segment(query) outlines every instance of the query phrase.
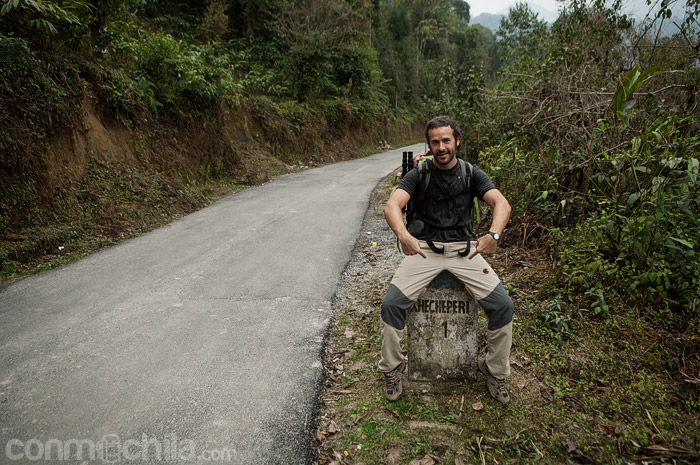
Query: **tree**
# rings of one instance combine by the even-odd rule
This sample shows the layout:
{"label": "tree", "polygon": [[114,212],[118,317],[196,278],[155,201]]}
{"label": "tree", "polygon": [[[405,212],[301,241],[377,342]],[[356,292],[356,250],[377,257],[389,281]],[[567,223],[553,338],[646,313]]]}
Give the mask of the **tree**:
{"label": "tree", "polygon": [[469,24],[470,18],[470,5],[466,1],[462,0],[450,0],[453,6],[453,10],[465,23]]}
{"label": "tree", "polygon": [[226,14],[227,4],[222,0],[210,0],[202,23],[202,26],[205,32],[206,37],[211,40],[221,39],[228,29],[229,18]]}
{"label": "tree", "polygon": [[70,1],[58,2],[50,0],[39,1],[35,0],[3,0],[0,9],[0,32],[17,34],[21,37],[29,39],[34,43],[44,45],[48,44],[48,37],[56,37],[63,29],[78,28],[83,27],[85,23],[84,19],[89,13],[92,8],[88,2],[80,1]]}
{"label": "tree", "polygon": [[459,30],[455,30],[450,33],[450,42],[456,45],[456,65],[467,69],[475,67],[485,74],[491,75],[495,74],[497,62],[493,61],[492,56],[495,45],[495,39],[492,32],[487,28],[477,24]]}
{"label": "tree", "polygon": [[518,59],[524,57],[535,60],[543,56],[548,33],[546,23],[538,18],[538,14],[532,11],[527,4],[519,2],[514,6],[510,8],[508,16],[501,19],[500,27],[496,33],[503,51],[505,65],[522,61]]}
{"label": "tree", "polygon": [[294,89],[295,97],[302,102],[311,99],[346,96],[352,98],[363,99],[369,104],[375,104],[383,99],[379,85],[381,73],[378,66],[376,52],[369,44],[369,31],[362,27],[365,9],[363,5],[358,5],[356,10],[346,3],[333,0],[303,0],[296,3],[294,7],[282,13],[279,19],[279,34],[288,46],[282,63],[285,78],[289,81],[289,87]]}
{"label": "tree", "polygon": [[414,51],[412,22],[410,12],[402,2],[393,1],[382,3],[375,26],[375,37],[374,45],[378,54],[379,64],[385,80],[384,87],[386,94],[390,96],[395,108],[405,105],[413,105],[418,101],[419,77],[420,66]]}
{"label": "tree", "polygon": [[92,7],[87,21],[90,29],[90,40],[91,48],[98,53],[97,46],[99,37],[106,25],[115,20],[122,17],[126,12],[131,12],[156,0],[129,0],[125,1],[111,0],[91,0]]}

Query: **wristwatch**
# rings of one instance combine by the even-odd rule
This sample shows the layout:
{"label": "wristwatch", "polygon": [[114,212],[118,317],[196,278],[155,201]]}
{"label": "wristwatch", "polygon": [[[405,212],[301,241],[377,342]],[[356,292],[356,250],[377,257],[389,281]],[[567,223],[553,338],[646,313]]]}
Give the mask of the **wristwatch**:
{"label": "wristwatch", "polygon": [[493,232],[489,231],[488,234],[492,236],[494,239],[494,240],[498,241],[500,238],[500,234]]}

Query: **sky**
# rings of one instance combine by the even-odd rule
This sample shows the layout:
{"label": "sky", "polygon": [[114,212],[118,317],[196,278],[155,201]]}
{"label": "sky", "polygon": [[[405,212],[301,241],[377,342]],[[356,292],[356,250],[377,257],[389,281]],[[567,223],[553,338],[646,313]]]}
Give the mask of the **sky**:
{"label": "sky", "polygon": [[[510,6],[514,5],[517,2],[509,0],[466,0],[470,7],[470,16],[475,17],[482,13],[502,14],[506,14]],[[554,0],[530,0],[525,2],[532,6],[538,5],[553,12],[557,12],[557,2]]]}
{"label": "sky", "polygon": [[[514,6],[517,0],[466,0],[470,7],[470,16],[473,18],[482,13],[501,14],[507,14],[510,6]],[[549,21],[553,21],[558,15],[557,13],[561,3],[555,0],[524,0],[533,10],[540,12],[540,18]],[[623,0],[623,11],[630,13],[637,17],[643,17],[649,9],[646,4],[646,0]],[[677,0],[673,6],[674,13],[682,17],[682,12],[686,3],[686,0]],[[553,18],[551,20],[543,11],[549,12]]]}

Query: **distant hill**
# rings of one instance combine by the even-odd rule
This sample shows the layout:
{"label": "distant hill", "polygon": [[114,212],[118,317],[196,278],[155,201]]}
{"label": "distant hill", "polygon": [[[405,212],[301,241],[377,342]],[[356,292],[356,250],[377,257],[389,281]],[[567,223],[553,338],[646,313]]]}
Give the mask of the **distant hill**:
{"label": "distant hill", "polygon": [[[478,24],[487,28],[495,33],[499,29],[501,19],[507,16],[504,14],[500,14],[483,13],[470,20],[470,24]],[[678,27],[673,23],[681,24],[683,20],[683,16],[674,15],[671,20],[665,20],[662,27],[661,36],[670,36],[678,33]],[[557,18],[556,14],[547,10],[539,9],[535,6],[534,10],[538,13],[540,19],[544,19],[550,26]],[[635,20],[638,26],[643,16],[636,16],[634,11],[628,12]]]}
{"label": "distant hill", "polygon": [[[661,32],[661,36],[668,36],[679,33],[678,29],[673,23],[681,24],[684,17],[684,2],[680,2],[671,6],[673,13],[672,19],[664,21]],[[504,8],[500,14],[482,13],[471,19],[470,24],[478,24],[491,29],[494,33],[500,28],[500,20],[508,14],[508,8]],[[626,4],[622,11],[630,17],[634,19],[637,25],[646,17],[649,12],[649,8],[644,0],[627,0]],[[538,14],[538,18],[544,21],[550,25],[556,21],[559,15],[557,11],[550,10],[538,4],[536,0],[524,0],[534,12]],[[515,0],[513,0],[510,6],[515,5]],[[656,11],[656,6],[652,11]]]}
{"label": "distant hill", "polygon": [[495,32],[499,28],[501,19],[505,17],[505,15],[501,14],[482,13],[476,17],[471,19],[470,24],[478,24],[490,29]]}
{"label": "distant hill", "polygon": [[[504,8],[500,14],[482,13],[471,20],[469,24],[479,24],[490,29],[494,32],[497,31],[500,26],[500,19],[508,15],[508,8]],[[538,4],[536,0],[526,0],[532,11],[537,13],[539,19],[542,20],[551,25],[558,17],[558,12],[550,10]],[[515,2],[514,0],[510,6],[514,6]]]}

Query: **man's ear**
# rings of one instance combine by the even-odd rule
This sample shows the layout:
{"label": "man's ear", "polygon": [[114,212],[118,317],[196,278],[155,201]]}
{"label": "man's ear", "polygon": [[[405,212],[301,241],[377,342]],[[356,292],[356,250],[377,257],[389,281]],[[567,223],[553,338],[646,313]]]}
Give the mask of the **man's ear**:
{"label": "man's ear", "polygon": [[456,149],[458,149],[459,148],[461,144],[461,140],[460,137],[456,137]]}

